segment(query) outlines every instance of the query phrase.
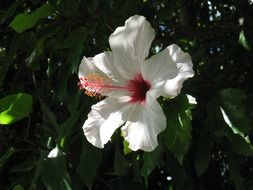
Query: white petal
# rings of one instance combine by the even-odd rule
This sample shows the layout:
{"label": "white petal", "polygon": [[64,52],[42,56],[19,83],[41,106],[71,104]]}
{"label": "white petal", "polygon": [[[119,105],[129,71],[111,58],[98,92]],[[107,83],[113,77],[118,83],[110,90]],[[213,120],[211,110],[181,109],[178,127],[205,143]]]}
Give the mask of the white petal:
{"label": "white petal", "polygon": [[144,79],[150,81],[152,85],[151,93],[156,97],[161,96],[166,96],[173,97],[179,94],[182,87],[183,82],[187,79],[194,76],[194,72],[192,68],[193,66],[191,58],[189,54],[182,51],[181,48],[174,44],[169,46],[161,52],[153,56],[144,63],[142,68],[142,72]]}
{"label": "white petal", "polygon": [[101,53],[97,55],[93,58],[95,66],[102,72],[108,76],[110,78],[116,83],[118,83],[118,85],[123,84],[125,81],[125,79],[121,77],[121,76],[114,64],[114,57],[112,52],[108,51]]}
{"label": "white petal", "polygon": [[173,60],[168,49],[168,47],[161,52],[154,55],[150,58],[146,60],[144,64],[142,65],[142,69],[141,71],[143,76],[145,80],[150,81],[152,84],[169,79],[172,79],[178,75],[179,70],[177,66]]}
{"label": "white petal", "polygon": [[124,122],[122,119],[122,113],[124,109],[124,102],[121,100],[113,98],[108,98],[96,104],[91,107],[92,111],[88,114],[88,118],[85,122],[83,126],[83,130],[84,134],[89,142],[95,146],[101,148],[105,147],[104,146],[110,139],[115,130],[123,124]]}
{"label": "white petal", "polygon": [[171,98],[175,97],[179,94],[180,94],[183,84],[183,82],[184,80],[178,75],[176,78],[160,82],[161,83],[158,83],[152,88],[150,93],[154,95],[156,97],[162,96],[166,97],[170,97]]}
{"label": "white petal", "polygon": [[112,50],[116,60],[115,64],[118,69],[124,77],[130,78],[135,74],[140,70],[140,66],[148,55],[151,44],[155,36],[154,31],[149,22],[146,21],[145,17],[137,15],[131,17],[125,22],[125,26],[117,28],[111,35],[109,39],[110,46]]}
{"label": "white petal", "polygon": [[136,105],[135,109],[131,112],[128,120],[124,126],[122,127],[122,131],[125,138],[129,143],[129,148],[135,151],[139,149],[146,151],[150,151],[154,150],[157,146],[158,144],[157,139],[157,135],[166,128],[166,118],[161,107],[157,101],[156,100],[156,99],[149,95],[147,95],[146,101],[144,105],[136,104],[134,105]]}
{"label": "white petal", "polygon": [[167,48],[169,51],[171,56],[174,63],[176,63],[176,64],[179,69],[179,74],[180,74],[182,78],[189,78],[194,76],[194,72],[192,68],[193,66],[192,62],[191,57],[189,54],[182,51],[180,47],[175,44],[173,44],[167,47]]}
{"label": "white petal", "polygon": [[80,66],[79,64],[79,69],[78,74],[79,78],[81,78],[87,76],[88,74],[95,73],[101,73],[99,69],[95,66],[93,59],[94,58],[88,57],[90,58],[86,58],[85,55],[82,60]]}

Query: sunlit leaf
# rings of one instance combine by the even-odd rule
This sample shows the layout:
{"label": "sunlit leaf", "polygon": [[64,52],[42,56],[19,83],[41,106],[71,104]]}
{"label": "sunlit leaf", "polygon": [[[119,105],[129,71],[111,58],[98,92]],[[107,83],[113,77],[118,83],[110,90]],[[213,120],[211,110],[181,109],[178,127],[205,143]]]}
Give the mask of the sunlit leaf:
{"label": "sunlit leaf", "polygon": [[15,94],[9,95],[1,99],[0,100],[0,124],[5,124],[5,125],[14,123],[15,122],[25,117],[28,117],[32,109],[32,100],[33,100],[31,95],[24,93],[17,93],[19,94]]}
{"label": "sunlit leaf", "polygon": [[132,151],[129,147],[129,143],[125,140],[123,140],[123,149],[124,155],[126,155],[132,152]]}

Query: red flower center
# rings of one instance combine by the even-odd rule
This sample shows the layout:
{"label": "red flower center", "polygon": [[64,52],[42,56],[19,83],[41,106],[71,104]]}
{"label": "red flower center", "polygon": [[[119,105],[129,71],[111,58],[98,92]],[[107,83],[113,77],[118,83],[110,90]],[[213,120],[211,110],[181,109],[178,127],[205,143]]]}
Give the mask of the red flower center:
{"label": "red flower center", "polygon": [[128,91],[132,92],[131,98],[130,102],[137,103],[135,102],[140,102],[142,105],[145,102],[146,96],[147,91],[151,88],[151,86],[149,82],[144,80],[141,74],[137,74],[134,79],[129,81],[128,84]]}

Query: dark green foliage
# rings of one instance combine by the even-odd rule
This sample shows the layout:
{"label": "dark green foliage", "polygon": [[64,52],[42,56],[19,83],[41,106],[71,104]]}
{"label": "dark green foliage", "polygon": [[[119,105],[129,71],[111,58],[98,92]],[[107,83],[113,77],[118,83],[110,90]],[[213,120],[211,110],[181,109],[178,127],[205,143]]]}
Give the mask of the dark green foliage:
{"label": "dark green foliage", "polygon": [[[45,1],[33,0],[1,0],[0,5],[0,189],[13,190],[33,189],[44,190],[77,190],[82,189],[107,190],[145,190],[251,190],[253,186],[253,126],[253,65],[253,5],[252,0],[188,0],[72,0]],[[157,48],[162,49],[174,42],[191,54],[194,65],[195,77],[185,82],[181,94],[173,99],[158,98],[167,117],[167,129],[158,136],[159,146],[152,152],[130,151],[119,130],[115,132],[111,141],[101,150],[90,145],[85,138],[82,131],[82,124],[87,118],[91,105],[98,101],[83,94],[77,87],[78,78],[77,71],[83,55],[90,57],[109,49],[108,39],[110,34],[128,18],[135,14],[144,15],[156,31],[156,38],[152,44],[151,55],[155,53]],[[197,104],[191,104],[186,93],[196,98]]]}

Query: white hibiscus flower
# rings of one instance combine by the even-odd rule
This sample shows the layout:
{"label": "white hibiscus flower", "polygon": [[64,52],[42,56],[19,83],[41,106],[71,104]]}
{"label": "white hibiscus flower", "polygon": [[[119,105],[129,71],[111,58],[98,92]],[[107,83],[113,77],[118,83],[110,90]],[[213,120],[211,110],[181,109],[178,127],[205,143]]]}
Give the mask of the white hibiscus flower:
{"label": "white hibiscus flower", "polygon": [[156,99],[160,96],[171,97],[177,96],[180,92],[183,82],[194,75],[191,58],[189,54],[184,52],[176,45],[171,45],[159,53],[147,59],[151,43],[155,37],[155,33],[149,22],[143,16],[135,15],[126,20],[125,26],[119,27],[110,35],[109,42],[112,51],[108,51],[99,54],[91,58],[83,58],[79,67],[80,88],[85,90],[88,95],[94,96],[99,95],[106,96],[106,98],[91,107],[91,111],[88,115],[88,117],[83,126],[83,132],[89,142],[95,146],[101,148],[108,142],[116,129],[122,126],[121,130],[124,137],[129,142],[129,148],[135,151],[139,149],[146,151],[152,151],[158,146],[157,135],[166,128],[166,118],[161,107]]}

